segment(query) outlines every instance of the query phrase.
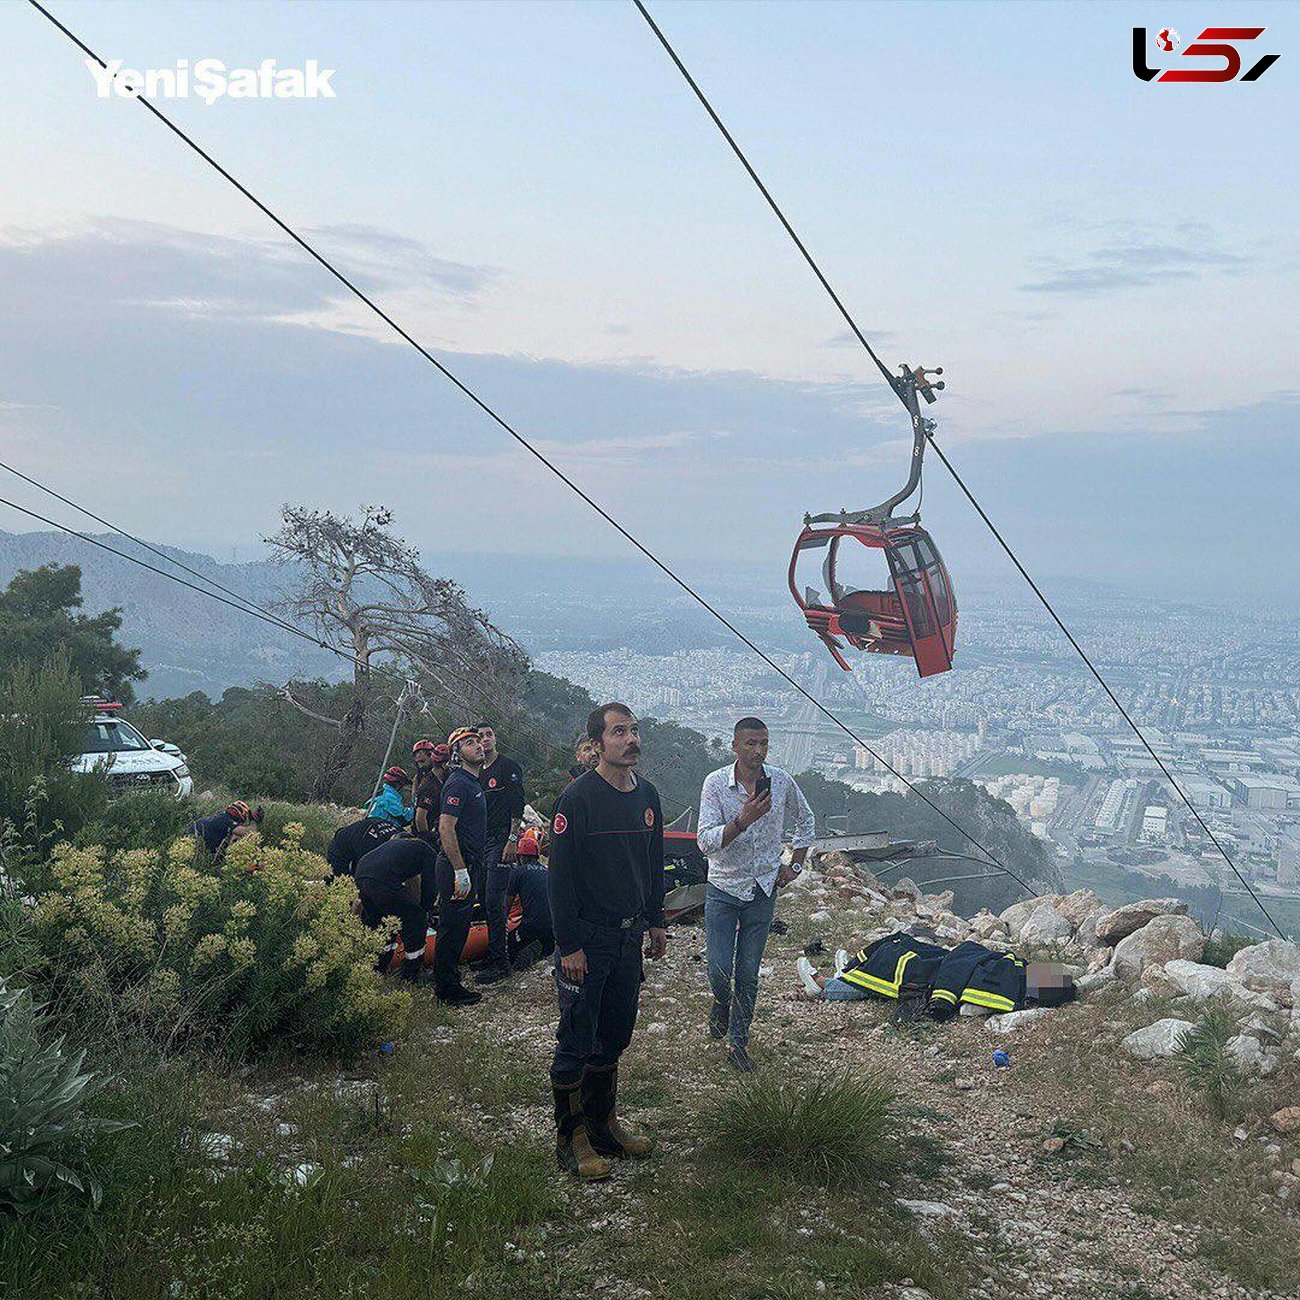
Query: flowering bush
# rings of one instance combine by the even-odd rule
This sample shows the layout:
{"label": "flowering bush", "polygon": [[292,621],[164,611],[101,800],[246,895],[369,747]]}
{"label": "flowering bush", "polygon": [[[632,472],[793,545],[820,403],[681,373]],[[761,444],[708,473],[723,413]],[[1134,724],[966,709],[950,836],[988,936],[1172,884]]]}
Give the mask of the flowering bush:
{"label": "flowering bush", "polygon": [[222,1038],[235,1053],[248,1053],[273,1042],[347,1052],[399,1029],[410,1001],[400,993],[386,990],[373,966],[380,940],[362,925],[352,909],[355,888],[349,879],[328,880],[324,859],[302,848],[302,826],[289,824],[274,845],[258,834],[233,843],[220,862],[197,862],[193,838],[177,839],[168,850],[133,849],[109,855],[102,846],[57,845],[49,862],[55,886],[37,899],[32,928],[41,969],[59,996],[135,1018],[151,1031],[173,1038],[193,1034]]}

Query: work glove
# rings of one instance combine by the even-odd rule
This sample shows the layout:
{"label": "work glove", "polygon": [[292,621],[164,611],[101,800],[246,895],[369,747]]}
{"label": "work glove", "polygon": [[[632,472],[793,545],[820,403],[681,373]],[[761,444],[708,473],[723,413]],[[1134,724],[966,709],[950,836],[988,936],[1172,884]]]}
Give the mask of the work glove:
{"label": "work glove", "polygon": [[454,884],[453,899],[459,900],[469,896],[471,889],[471,877],[467,869],[459,869],[454,872]]}

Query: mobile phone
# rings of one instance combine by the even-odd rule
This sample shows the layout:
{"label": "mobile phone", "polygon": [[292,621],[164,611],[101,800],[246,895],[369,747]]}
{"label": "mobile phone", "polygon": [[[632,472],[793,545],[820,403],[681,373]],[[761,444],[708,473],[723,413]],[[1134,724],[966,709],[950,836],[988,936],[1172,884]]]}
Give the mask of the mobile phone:
{"label": "mobile phone", "polygon": [[754,796],[756,800],[763,798],[765,794],[770,794],[772,783],[771,777],[767,775],[763,775],[758,778],[755,787]]}

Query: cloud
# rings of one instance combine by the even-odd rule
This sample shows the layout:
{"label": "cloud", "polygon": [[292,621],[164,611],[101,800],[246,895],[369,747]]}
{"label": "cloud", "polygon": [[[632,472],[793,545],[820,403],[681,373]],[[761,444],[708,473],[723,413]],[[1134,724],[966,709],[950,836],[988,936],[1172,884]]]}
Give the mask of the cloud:
{"label": "cloud", "polygon": [[[822,346],[827,348],[860,347],[861,343],[857,336],[849,330],[844,330],[834,335],[825,341]],[[896,338],[896,332],[887,330],[870,330],[864,329],[863,334],[875,349],[884,346]]]}
{"label": "cloud", "polygon": [[[298,249],[277,238],[205,234],[156,223],[100,217],[74,229],[42,233],[15,229],[0,231],[0,275],[10,304],[30,317],[63,322],[88,318],[107,320],[146,315],[238,321],[276,320],[333,308],[351,296]],[[337,258],[344,273],[369,292],[412,288],[470,301],[493,280],[494,271],[439,259],[413,240],[366,225],[320,227],[322,251]]]}
{"label": "cloud", "polygon": [[344,249],[345,273],[355,280],[354,271],[365,273],[376,288],[408,288],[421,285],[457,296],[475,297],[499,277],[494,268],[459,263],[436,257],[419,241],[381,228],[359,223],[340,223],[313,227],[310,234],[326,236],[324,243]]}
{"label": "cloud", "polygon": [[1163,238],[1131,232],[1084,254],[1075,262],[1063,256],[1037,257],[1034,264],[1041,278],[1020,285],[1021,292],[1091,296],[1174,281],[1189,281],[1210,274],[1239,274],[1253,263],[1247,255],[1227,252],[1214,246],[1214,235],[1203,226],[1184,223]]}

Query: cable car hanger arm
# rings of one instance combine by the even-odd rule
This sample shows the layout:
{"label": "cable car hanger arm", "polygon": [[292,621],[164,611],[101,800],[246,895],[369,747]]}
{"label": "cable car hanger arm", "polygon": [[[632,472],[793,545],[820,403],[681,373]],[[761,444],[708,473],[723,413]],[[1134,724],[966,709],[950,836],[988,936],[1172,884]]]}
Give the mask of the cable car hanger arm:
{"label": "cable car hanger arm", "polygon": [[904,487],[879,505],[863,511],[805,515],[805,524],[866,524],[881,525],[891,521],[894,509],[911,495],[919,485],[926,442],[932,438],[937,427],[936,422],[921,414],[919,398],[931,405],[936,399],[936,392],[945,389],[944,381],[933,382],[929,376],[943,375],[942,368],[928,369],[919,366],[914,368],[902,364],[899,376],[888,375],[889,382],[909,413],[913,431],[913,445],[908,479]]}

